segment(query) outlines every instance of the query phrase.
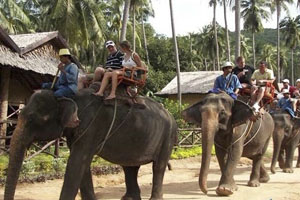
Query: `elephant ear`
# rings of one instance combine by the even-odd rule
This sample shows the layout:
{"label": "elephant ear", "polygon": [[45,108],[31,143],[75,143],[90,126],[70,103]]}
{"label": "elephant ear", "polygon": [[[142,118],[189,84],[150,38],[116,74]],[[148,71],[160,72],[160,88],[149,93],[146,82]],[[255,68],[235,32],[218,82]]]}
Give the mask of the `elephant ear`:
{"label": "elephant ear", "polygon": [[58,99],[59,109],[59,116],[61,124],[65,127],[75,127],[75,124],[72,124],[72,120],[77,119],[78,119],[77,115],[77,111],[78,109],[77,105],[74,100],[73,100],[69,98],[64,98],[66,97]]}
{"label": "elephant ear", "polygon": [[253,116],[254,116],[254,113],[251,107],[245,103],[239,100],[235,100],[234,103],[234,105],[232,109],[232,126],[235,127],[244,123]]}

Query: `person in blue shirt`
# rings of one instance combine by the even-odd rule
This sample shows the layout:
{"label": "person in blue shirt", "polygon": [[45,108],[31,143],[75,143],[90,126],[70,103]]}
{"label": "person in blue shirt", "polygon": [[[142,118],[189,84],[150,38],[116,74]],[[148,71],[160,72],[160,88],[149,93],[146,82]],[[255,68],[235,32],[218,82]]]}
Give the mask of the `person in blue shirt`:
{"label": "person in blue shirt", "polygon": [[60,49],[59,54],[60,59],[61,63],[57,66],[60,71],[60,75],[58,79],[53,88],[51,88],[52,84],[51,82],[45,83],[42,84],[42,88],[45,89],[53,89],[55,98],[56,97],[70,97],[74,95],[77,91],[78,77],[79,70],[76,64],[72,62],[72,58],[69,50],[67,49]]}
{"label": "person in blue shirt", "polygon": [[286,111],[293,117],[295,117],[296,103],[296,101],[292,100],[290,97],[290,93],[288,89],[283,89],[282,92],[283,96],[278,102],[278,106],[282,111]]}
{"label": "person in blue shirt", "polygon": [[238,78],[235,74],[232,73],[233,63],[229,62],[225,62],[222,66],[223,74],[217,77],[214,84],[214,88],[209,92],[218,93],[224,91],[234,99],[237,99],[237,95],[239,91],[240,88],[242,88],[242,86]]}

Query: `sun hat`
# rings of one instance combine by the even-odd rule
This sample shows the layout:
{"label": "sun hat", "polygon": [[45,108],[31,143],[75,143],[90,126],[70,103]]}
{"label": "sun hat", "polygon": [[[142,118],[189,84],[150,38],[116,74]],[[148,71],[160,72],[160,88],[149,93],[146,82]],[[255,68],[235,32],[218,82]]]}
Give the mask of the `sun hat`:
{"label": "sun hat", "polygon": [[222,68],[230,66],[233,67],[234,66],[232,62],[226,61],[228,62],[224,62],[222,66]]}
{"label": "sun hat", "polygon": [[69,49],[65,48],[61,49],[59,51],[59,56],[67,55],[71,55]]}
{"label": "sun hat", "polygon": [[295,81],[297,82],[295,83],[300,82],[300,78]]}
{"label": "sun hat", "polygon": [[285,83],[290,83],[288,79],[283,79],[282,82]]}
{"label": "sun hat", "polygon": [[290,93],[289,90],[290,89],[283,89],[282,92],[282,94]]}
{"label": "sun hat", "polygon": [[106,48],[110,46],[115,46],[115,43],[112,41],[110,40],[105,43]]}

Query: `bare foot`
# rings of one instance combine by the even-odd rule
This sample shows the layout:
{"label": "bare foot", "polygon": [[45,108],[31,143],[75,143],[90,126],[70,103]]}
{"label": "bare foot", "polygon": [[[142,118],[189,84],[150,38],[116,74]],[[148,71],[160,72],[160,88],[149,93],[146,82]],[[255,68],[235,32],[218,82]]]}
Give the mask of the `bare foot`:
{"label": "bare foot", "polygon": [[108,100],[116,98],[116,96],[114,95],[110,95],[106,98],[104,99],[107,100]]}
{"label": "bare foot", "polygon": [[97,93],[93,93],[93,95],[103,97],[103,94]]}

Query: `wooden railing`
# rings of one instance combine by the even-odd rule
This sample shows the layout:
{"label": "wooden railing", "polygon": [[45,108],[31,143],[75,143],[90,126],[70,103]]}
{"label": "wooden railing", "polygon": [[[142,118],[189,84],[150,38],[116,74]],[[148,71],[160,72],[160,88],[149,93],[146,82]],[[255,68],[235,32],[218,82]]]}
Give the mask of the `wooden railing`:
{"label": "wooden railing", "polygon": [[179,128],[177,132],[178,132],[178,136],[179,140],[177,144],[177,146],[182,147],[182,146],[187,147],[191,147],[196,145],[200,145],[201,143],[201,128]]}

